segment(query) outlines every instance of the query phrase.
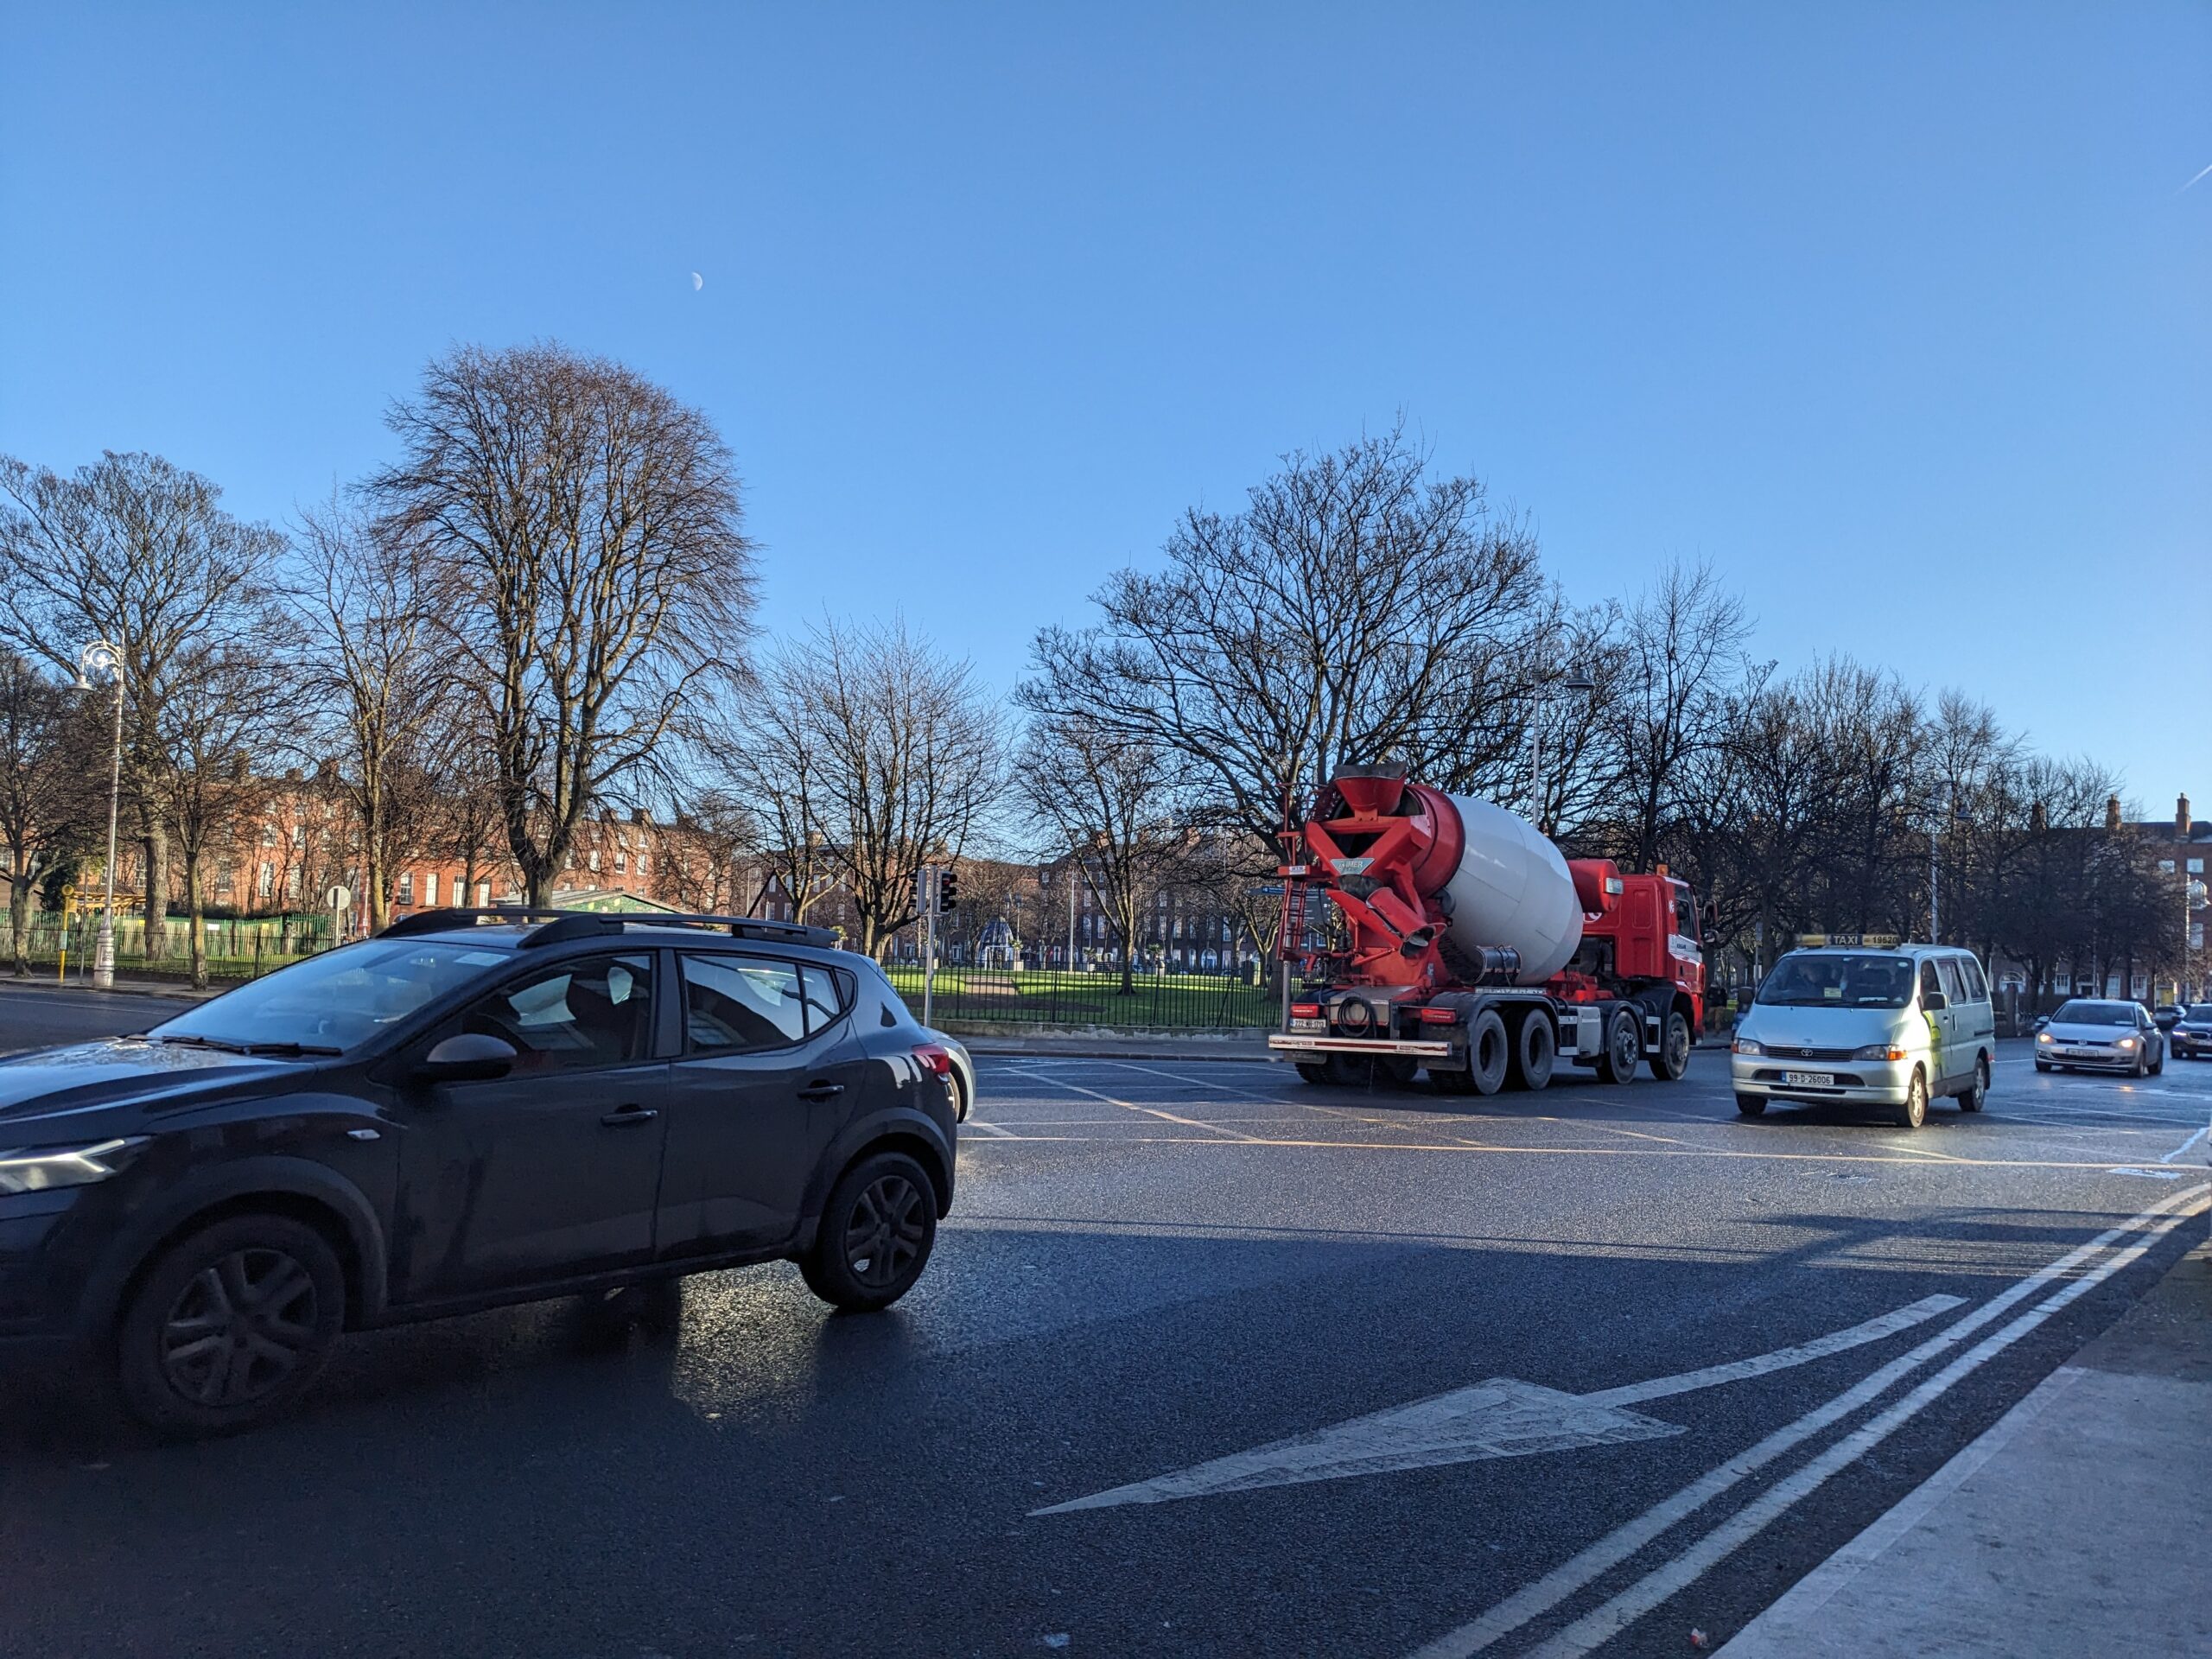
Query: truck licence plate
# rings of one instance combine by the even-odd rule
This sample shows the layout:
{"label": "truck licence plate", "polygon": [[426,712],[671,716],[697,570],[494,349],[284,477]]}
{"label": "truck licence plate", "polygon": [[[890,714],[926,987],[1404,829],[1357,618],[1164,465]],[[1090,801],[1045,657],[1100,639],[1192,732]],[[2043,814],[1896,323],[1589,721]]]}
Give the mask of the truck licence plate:
{"label": "truck licence plate", "polygon": [[1325,1033],[1327,1028],[1326,1020],[1320,1018],[1294,1018],[1290,1022],[1290,1030],[1294,1033]]}
{"label": "truck licence plate", "polygon": [[1784,1071],[1783,1079],[1786,1085],[1799,1087],[1835,1087],[1835,1074],[1824,1072]]}

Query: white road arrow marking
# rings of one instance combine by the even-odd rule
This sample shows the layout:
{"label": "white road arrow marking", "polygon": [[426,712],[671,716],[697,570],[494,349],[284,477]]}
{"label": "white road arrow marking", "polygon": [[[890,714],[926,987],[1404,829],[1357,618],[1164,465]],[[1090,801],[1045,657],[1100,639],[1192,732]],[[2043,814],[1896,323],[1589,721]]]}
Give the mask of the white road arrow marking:
{"label": "white road arrow marking", "polygon": [[1496,1378],[1144,1481],[1033,1510],[1036,1516],[1184,1498],[1666,1437],[1686,1432],[1684,1428],[1623,1408],[1630,1404],[1702,1389],[1803,1364],[1888,1337],[1964,1304],[1962,1297],[1938,1294],[1808,1343],[1675,1376],[1579,1395],[1510,1378]]}

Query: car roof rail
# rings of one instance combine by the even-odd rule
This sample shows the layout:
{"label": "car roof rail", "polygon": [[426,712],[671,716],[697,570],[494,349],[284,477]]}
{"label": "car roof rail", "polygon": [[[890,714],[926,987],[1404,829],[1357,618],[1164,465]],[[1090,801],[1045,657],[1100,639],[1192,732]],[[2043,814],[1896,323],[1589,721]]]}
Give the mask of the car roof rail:
{"label": "car roof rail", "polygon": [[378,936],[381,938],[404,937],[464,928],[481,925],[513,925],[557,918],[573,912],[550,908],[506,906],[503,907],[442,907],[416,912],[389,922]]}
{"label": "car roof rail", "polygon": [[662,912],[609,912],[525,906],[449,907],[417,912],[390,922],[378,937],[398,938],[467,929],[476,925],[538,924],[518,942],[524,948],[542,947],[579,938],[620,935],[626,927],[711,929],[741,938],[824,949],[837,949],[838,937],[832,930],[812,925],[728,915]]}

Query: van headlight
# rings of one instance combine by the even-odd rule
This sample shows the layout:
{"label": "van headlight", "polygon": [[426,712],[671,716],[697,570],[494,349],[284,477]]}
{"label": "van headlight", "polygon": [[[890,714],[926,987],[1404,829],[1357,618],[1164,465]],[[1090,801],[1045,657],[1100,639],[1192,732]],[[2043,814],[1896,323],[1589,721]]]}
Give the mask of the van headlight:
{"label": "van headlight", "polygon": [[1764,1055],[1765,1052],[1762,1045],[1756,1040],[1738,1036],[1731,1044],[1732,1052],[1739,1055],[1758,1057]]}
{"label": "van headlight", "polygon": [[144,1143],[144,1137],[111,1140],[79,1147],[30,1149],[0,1154],[0,1196],[89,1185],[107,1179],[121,1168],[131,1152]]}
{"label": "van headlight", "polygon": [[1907,1058],[1907,1050],[1902,1046],[1889,1043],[1878,1043],[1862,1046],[1854,1052],[1853,1059],[1861,1061],[1899,1061]]}

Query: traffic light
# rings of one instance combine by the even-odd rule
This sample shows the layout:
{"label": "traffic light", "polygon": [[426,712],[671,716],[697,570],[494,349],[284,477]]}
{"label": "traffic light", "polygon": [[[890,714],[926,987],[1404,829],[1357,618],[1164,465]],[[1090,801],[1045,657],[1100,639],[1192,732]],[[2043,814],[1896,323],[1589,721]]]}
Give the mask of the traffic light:
{"label": "traffic light", "polygon": [[957,907],[958,901],[958,876],[953,869],[946,868],[940,872],[938,886],[938,909],[942,913],[952,912]]}

